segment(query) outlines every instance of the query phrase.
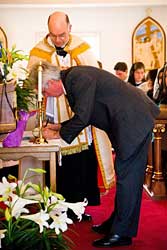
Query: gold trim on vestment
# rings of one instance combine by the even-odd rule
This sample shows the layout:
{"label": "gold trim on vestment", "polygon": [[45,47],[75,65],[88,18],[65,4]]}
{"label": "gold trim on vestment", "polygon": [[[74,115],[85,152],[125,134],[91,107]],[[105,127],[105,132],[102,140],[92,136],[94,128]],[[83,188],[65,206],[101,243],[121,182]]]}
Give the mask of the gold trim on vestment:
{"label": "gold trim on vestment", "polygon": [[57,111],[58,115],[58,123],[61,123],[61,117],[60,110],[60,106],[59,97],[56,97],[56,104],[58,112]]}
{"label": "gold trim on vestment", "polygon": [[90,48],[90,46],[85,42],[82,43],[78,46],[72,50],[71,51],[71,55],[72,59],[76,58],[78,55],[84,52]]}
{"label": "gold trim on vestment", "polygon": [[[109,182],[108,184],[107,182],[107,176],[106,176],[108,173],[107,169],[105,169],[105,164],[103,162],[102,157],[102,153],[100,151],[100,146],[97,139],[96,132],[96,128],[94,127],[92,127],[92,131],[93,141],[95,148],[96,154],[98,161],[99,166],[101,173],[105,189],[107,189],[111,188],[112,183],[116,182],[114,180]],[[113,163],[113,162],[111,162],[112,167],[114,170]],[[113,175],[111,178],[113,179]],[[103,137],[100,138],[103,139]],[[111,153],[112,155],[112,150]]]}
{"label": "gold trim on vestment", "polygon": [[88,149],[88,145],[84,143],[79,146],[78,145],[76,146],[70,146],[70,148],[68,147],[62,147],[61,149],[61,153],[64,157],[64,155],[68,155],[76,153],[80,153],[81,151],[86,150]]}
{"label": "gold trim on vestment", "polygon": [[42,50],[43,49],[37,48],[33,48],[30,52],[30,56],[36,56],[40,58],[44,59],[51,63],[51,57],[53,53],[53,51],[50,52]]}
{"label": "gold trim on vestment", "polygon": [[92,127],[93,142],[95,147],[96,154],[98,161],[98,162],[100,169],[104,184],[105,188],[107,188],[105,187],[109,188],[107,183],[106,181],[104,169],[102,161],[101,156],[99,149],[99,145],[98,144],[96,135],[95,130],[96,129]]}
{"label": "gold trim on vestment", "polygon": [[53,52],[55,51],[55,47],[53,45],[49,44],[48,40],[46,40],[50,37],[49,36],[48,34],[44,39],[44,44],[51,49],[52,53]]}

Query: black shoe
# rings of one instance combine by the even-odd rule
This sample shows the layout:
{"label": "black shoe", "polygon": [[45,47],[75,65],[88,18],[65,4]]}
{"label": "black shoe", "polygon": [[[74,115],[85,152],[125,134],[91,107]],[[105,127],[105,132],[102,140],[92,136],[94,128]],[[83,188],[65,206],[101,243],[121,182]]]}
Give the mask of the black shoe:
{"label": "black shoe", "polygon": [[91,215],[87,214],[83,213],[85,214],[82,214],[82,221],[91,221],[92,219]]}
{"label": "black shoe", "polygon": [[116,234],[111,234],[113,235],[105,236],[104,238],[96,240],[93,242],[93,246],[98,247],[108,247],[112,248],[110,247],[122,246],[131,245],[132,243],[132,238],[130,237],[122,237]]}

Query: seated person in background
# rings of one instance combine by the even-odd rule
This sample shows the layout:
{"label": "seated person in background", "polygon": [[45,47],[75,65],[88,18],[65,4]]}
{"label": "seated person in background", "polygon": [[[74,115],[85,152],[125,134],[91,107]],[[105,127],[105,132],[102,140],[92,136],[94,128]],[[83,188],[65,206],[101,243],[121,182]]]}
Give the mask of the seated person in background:
{"label": "seated person in background", "polygon": [[141,62],[137,62],[133,64],[132,65],[132,66],[130,70],[129,75],[128,82],[134,86],[137,86],[135,87],[142,89],[147,95],[147,93],[150,88],[148,85],[148,83],[145,79],[145,65]]}
{"label": "seated person in background", "polygon": [[117,77],[124,81],[126,81],[128,74],[128,67],[126,63],[124,62],[120,62],[116,63],[115,67],[114,65],[115,74]]}
{"label": "seated person in background", "polygon": [[128,80],[129,83],[137,87],[138,87],[143,83],[145,82],[145,67],[143,63],[141,62],[135,62],[137,63],[133,63],[130,70]]}
{"label": "seated person in background", "polygon": [[152,100],[153,98],[153,94],[154,84],[156,77],[158,69],[153,69],[149,71],[148,72],[146,78],[146,80],[148,88],[147,94]]}
{"label": "seated person in background", "polygon": [[167,65],[165,62],[165,64],[159,71],[157,75],[157,77],[155,81],[153,93],[153,100],[158,104],[166,104],[167,102]]}

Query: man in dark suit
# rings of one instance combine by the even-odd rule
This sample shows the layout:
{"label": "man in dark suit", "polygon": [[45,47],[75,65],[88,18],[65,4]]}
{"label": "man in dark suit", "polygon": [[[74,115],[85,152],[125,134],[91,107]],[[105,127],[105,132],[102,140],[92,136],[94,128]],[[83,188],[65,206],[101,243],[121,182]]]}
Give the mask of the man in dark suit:
{"label": "man in dark suit", "polygon": [[141,90],[122,81],[110,73],[104,70],[89,66],[83,66],[73,67],[60,72],[59,69],[51,65],[43,64],[43,93],[47,96],[58,96],[65,92],[68,101],[75,115],[71,119],[64,122],[53,129],[44,129],[43,133],[46,138],[57,138],[62,137],[67,143],[71,143],[76,136],[88,125],[92,125],[105,131],[111,141],[116,153],[115,167],[116,177],[116,185],[115,208],[110,218],[101,225],[93,226],[94,231],[101,233],[106,233],[106,236],[93,242],[94,247],[111,247],[123,245],[128,245],[132,244],[132,237],[136,237],[137,233],[144,177],[147,159],[148,146],[151,139],[152,129],[154,125],[154,120],[160,112],[158,108]]}

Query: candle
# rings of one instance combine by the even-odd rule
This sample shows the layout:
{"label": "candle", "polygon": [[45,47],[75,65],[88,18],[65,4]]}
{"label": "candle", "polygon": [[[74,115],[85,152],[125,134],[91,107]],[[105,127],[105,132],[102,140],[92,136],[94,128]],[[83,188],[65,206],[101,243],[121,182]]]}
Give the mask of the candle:
{"label": "candle", "polygon": [[38,101],[40,101],[41,103],[43,95],[42,94],[42,62],[40,62],[38,69]]}

